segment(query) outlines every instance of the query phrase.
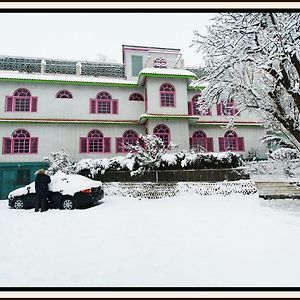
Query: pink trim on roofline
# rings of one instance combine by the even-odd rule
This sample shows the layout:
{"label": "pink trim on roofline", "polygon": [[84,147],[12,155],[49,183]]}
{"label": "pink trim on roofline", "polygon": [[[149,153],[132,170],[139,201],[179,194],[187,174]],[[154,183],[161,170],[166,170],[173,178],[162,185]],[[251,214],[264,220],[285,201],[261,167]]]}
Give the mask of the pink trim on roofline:
{"label": "pink trim on roofline", "polygon": [[140,49],[132,48],[123,48],[124,51],[149,51],[149,49],[147,48],[138,48]]}

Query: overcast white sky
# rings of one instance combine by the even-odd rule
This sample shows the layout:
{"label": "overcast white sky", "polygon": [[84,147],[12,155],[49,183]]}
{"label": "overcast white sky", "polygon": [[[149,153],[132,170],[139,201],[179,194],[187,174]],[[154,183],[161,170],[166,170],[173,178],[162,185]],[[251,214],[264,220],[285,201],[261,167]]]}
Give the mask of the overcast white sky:
{"label": "overcast white sky", "polygon": [[195,48],[189,47],[193,38],[193,31],[197,30],[204,33],[210,20],[215,14],[200,12],[202,13],[0,13],[1,42],[0,47],[0,55],[9,55],[52,58],[91,60],[97,59],[99,53],[106,55],[109,59],[113,59],[117,62],[122,62],[122,44],[177,48],[181,49],[186,66],[198,66],[201,62],[200,54],[195,53]]}

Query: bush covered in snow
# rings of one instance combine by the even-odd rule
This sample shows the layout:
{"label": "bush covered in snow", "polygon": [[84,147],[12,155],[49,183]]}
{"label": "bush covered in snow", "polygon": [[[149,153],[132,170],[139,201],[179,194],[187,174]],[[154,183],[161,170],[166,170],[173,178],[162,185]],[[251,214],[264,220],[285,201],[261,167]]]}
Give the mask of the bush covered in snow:
{"label": "bush covered in snow", "polygon": [[84,159],[75,164],[75,172],[93,177],[99,173],[103,173],[106,171],[130,171],[132,176],[141,175],[145,172],[152,170],[200,169],[212,169],[233,168],[241,166],[243,163],[242,156],[230,152],[222,153],[193,153],[185,151],[182,151],[178,153],[166,153],[162,155],[160,160],[154,163],[150,161],[149,165],[146,164],[137,153],[130,153],[123,157],[117,157],[109,159]]}
{"label": "bush covered in snow", "polygon": [[273,152],[269,154],[269,159],[273,160],[286,161],[294,159],[298,159],[299,157],[299,153],[296,149],[286,148],[280,148],[273,151]]}
{"label": "bush covered in snow", "polygon": [[172,144],[167,145],[159,138],[155,136],[148,135],[144,136],[140,136],[140,141],[135,145],[127,146],[130,151],[126,156],[119,156],[111,158],[95,159],[83,159],[78,162],[71,162],[68,155],[63,151],[55,152],[51,153],[51,157],[44,158],[45,161],[49,163],[49,168],[46,173],[53,175],[59,170],[67,174],[81,174],[86,176],[93,177],[98,174],[102,174],[106,171],[129,171],[132,176],[136,176],[141,175],[148,171],[155,170],[168,170],[191,169],[212,169],[233,168],[241,166],[243,163],[242,156],[230,152],[218,153],[198,153],[183,151],[176,153],[168,153],[167,151],[176,146]]}
{"label": "bush covered in snow", "polygon": [[63,150],[58,152],[53,152],[51,153],[51,157],[44,157],[44,161],[48,163],[49,164],[49,168],[47,170],[47,174],[49,175],[53,175],[59,170],[66,174],[70,174],[75,173],[74,168],[74,163],[70,161],[69,157]]}

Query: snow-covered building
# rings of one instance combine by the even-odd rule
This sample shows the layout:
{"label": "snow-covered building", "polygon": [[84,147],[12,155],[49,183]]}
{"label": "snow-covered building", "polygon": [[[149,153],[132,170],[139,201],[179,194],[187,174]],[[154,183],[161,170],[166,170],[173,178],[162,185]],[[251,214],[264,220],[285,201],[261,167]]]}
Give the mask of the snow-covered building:
{"label": "snow-covered building", "polygon": [[26,169],[43,163],[43,158],[53,152],[63,150],[70,155],[71,160],[79,160],[85,158],[102,158],[126,154],[123,142],[134,143],[140,134],[153,134],[162,138],[166,143],[171,142],[178,145],[175,151],[201,146],[207,150],[216,152],[229,150],[241,152],[246,158],[250,149],[257,149],[263,157],[265,152],[258,140],[265,132],[254,113],[242,111],[236,119],[235,130],[227,130],[223,127],[228,123],[228,118],[236,113],[235,101],[229,101],[226,108],[222,103],[214,106],[204,113],[199,113],[196,107],[196,101],[201,92],[202,87],[193,83],[197,78],[197,68],[186,68],[179,49],[123,45],[123,62],[118,64],[83,61],[70,61],[50,59],[0,56],[0,112],[1,134],[0,144],[1,150],[0,163],[8,163],[13,168],[20,170],[19,166],[26,164]]}

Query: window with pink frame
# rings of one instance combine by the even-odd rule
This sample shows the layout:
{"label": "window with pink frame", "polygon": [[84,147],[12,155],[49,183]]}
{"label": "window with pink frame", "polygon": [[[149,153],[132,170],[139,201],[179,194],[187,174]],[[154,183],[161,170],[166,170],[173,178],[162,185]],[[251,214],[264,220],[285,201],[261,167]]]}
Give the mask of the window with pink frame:
{"label": "window with pink frame", "polygon": [[130,129],[125,131],[122,137],[116,137],[116,153],[126,153],[130,151],[126,146],[129,145],[137,145],[137,143],[139,140],[139,136],[135,130]]}
{"label": "window with pink frame", "polygon": [[129,97],[129,101],[144,101],[144,99],[143,95],[142,95],[139,93],[132,93]]}
{"label": "window with pink frame", "polygon": [[161,85],[160,90],[160,102],[162,107],[175,107],[175,87],[171,84],[169,83],[165,83]]}
{"label": "window with pink frame", "polygon": [[10,95],[6,96],[5,99],[5,111],[8,112],[36,112],[37,110],[37,101],[38,97],[32,96],[29,90],[24,88],[19,88],[14,92],[12,96]]}
{"label": "window with pink frame", "polygon": [[109,137],[104,137],[103,133],[99,130],[97,129],[93,129],[88,133],[87,137],[80,137],[80,153],[110,153],[111,151],[111,138]]}
{"label": "window with pink frame", "polygon": [[228,151],[245,151],[244,140],[244,138],[242,137],[238,137],[237,133],[235,131],[231,130],[230,130],[226,132],[225,131],[224,137],[219,137],[219,149],[221,152]]}
{"label": "window with pink frame", "polygon": [[203,103],[204,105],[205,101],[204,99],[201,99],[201,94],[196,94],[198,95],[194,95],[194,97],[190,100],[192,101],[188,101],[188,114],[191,115],[198,115],[207,116],[211,116],[211,110],[209,107],[206,111],[200,112],[198,108],[199,104]]}
{"label": "window with pink frame", "polygon": [[169,146],[170,142],[171,135],[170,130],[167,125],[162,124],[158,124],[153,130],[153,134],[161,139],[164,143],[166,148]]}
{"label": "window with pink frame", "polygon": [[58,99],[72,99],[73,97],[71,92],[67,90],[61,90],[57,92],[56,97]]}
{"label": "window with pink frame", "polygon": [[113,99],[111,95],[107,92],[103,91],[97,94],[95,98],[90,99],[90,113],[93,114],[118,114],[118,99]]}
{"label": "window with pink frame", "polygon": [[17,129],[12,133],[11,137],[3,137],[2,153],[5,154],[34,154],[38,153],[38,138],[36,137],[31,137],[29,132],[27,130],[23,129]]}
{"label": "window with pink frame", "polygon": [[190,149],[195,151],[196,152],[204,152],[202,151],[208,152],[212,152],[214,151],[213,144],[213,138],[211,137],[207,137],[206,133],[205,132],[201,130],[196,130],[193,135],[190,139]]}
{"label": "window with pink frame", "polygon": [[232,116],[237,115],[239,116],[238,110],[236,107],[234,99],[229,99],[226,101],[224,100],[218,103],[217,104],[217,115],[221,116],[222,115],[227,115]]}

